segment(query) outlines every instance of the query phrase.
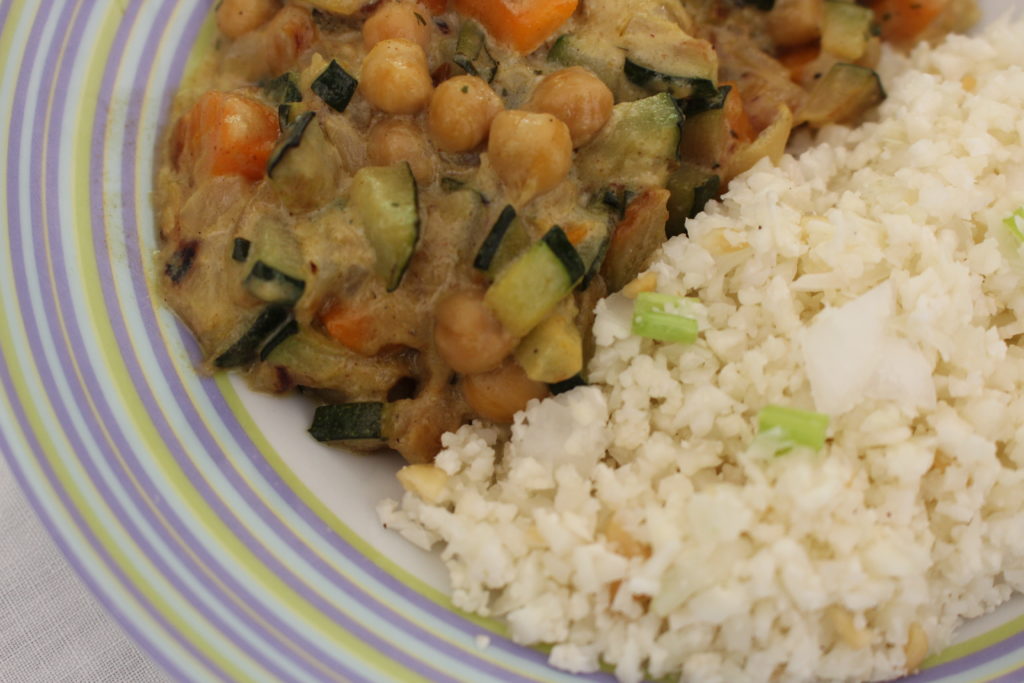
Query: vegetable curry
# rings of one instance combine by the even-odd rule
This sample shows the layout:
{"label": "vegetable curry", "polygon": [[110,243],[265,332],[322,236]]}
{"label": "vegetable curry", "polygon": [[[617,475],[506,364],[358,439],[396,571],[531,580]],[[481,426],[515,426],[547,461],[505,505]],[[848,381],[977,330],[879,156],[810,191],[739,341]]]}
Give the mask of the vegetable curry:
{"label": "vegetable curry", "polygon": [[955,0],[878,0],[874,7],[840,0],[445,0],[362,2],[358,0],[222,0],[215,12],[219,35],[214,53],[178,97],[156,186],[162,247],[158,256],[164,296],[198,338],[210,370],[243,369],[254,388],[278,393],[298,389],[319,401],[310,431],[318,440],[369,449],[391,446],[411,462],[429,462],[440,447],[441,435],[476,417],[507,423],[530,400],[583,383],[593,311],[598,299],[633,282],[666,237],[686,233],[686,220],[762,157],[779,158],[794,127],[852,122],[886,96],[874,69],[882,38],[904,45],[971,22],[974,3]]}

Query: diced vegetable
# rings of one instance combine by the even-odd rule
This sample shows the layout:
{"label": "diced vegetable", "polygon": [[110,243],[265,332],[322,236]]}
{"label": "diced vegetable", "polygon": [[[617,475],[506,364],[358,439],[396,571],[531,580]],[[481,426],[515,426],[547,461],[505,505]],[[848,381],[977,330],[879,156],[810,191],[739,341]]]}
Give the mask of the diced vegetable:
{"label": "diced vegetable", "polygon": [[290,319],[270,336],[264,344],[259,353],[259,357],[261,361],[266,360],[285,340],[299,333],[299,325],[296,320]]}
{"label": "diced vegetable", "polygon": [[727,84],[728,89],[725,94],[722,110],[724,114],[730,137],[741,144],[752,141],[756,138],[758,134],[748,116],[741,92],[735,84]]}
{"label": "diced vegetable", "polygon": [[785,151],[793,126],[793,114],[786,105],[780,104],[775,120],[752,141],[748,144],[740,146],[728,159],[723,172],[723,181],[726,185],[736,176],[752,167],[761,159],[767,157],[774,163],[778,163]]}
{"label": "diced vegetable", "polygon": [[378,440],[386,438],[385,432],[386,404],[379,402],[363,402],[332,405],[317,406],[309,432],[317,441],[324,442],[359,440]]}
{"label": "diced vegetable", "polygon": [[760,411],[757,418],[759,433],[769,435],[780,441],[783,449],[797,445],[803,446],[819,451],[824,445],[830,419],[824,414],[775,405],[768,405]]}
{"label": "diced vegetable", "polygon": [[514,353],[516,360],[531,380],[552,384],[564,381],[579,374],[583,368],[583,342],[581,334],[574,321],[574,306],[561,306],[557,311],[542,322],[527,335],[516,349]]}
{"label": "diced vegetable", "polygon": [[336,60],[332,60],[325,70],[311,83],[311,90],[333,109],[339,112],[344,112],[356,91],[359,82],[341,67]]}
{"label": "diced vegetable", "polygon": [[947,3],[942,0],[876,0],[870,4],[879,23],[883,39],[895,43],[909,43],[926,31],[930,25],[938,19]]}
{"label": "diced vegetable", "polygon": [[554,33],[576,10],[578,0],[455,0],[454,5],[458,11],[479,21],[495,39],[510,46],[521,54],[531,53]]}
{"label": "diced vegetable", "polygon": [[489,51],[486,45],[486,37],[480,25],[475,22],[467,20],[461,25],[453,61],[469,75],[476,76],[489,83],[493,81],[498,69],[498,64]]}
{"label": "diced vegetable", "polygon": [[233,243],[232,259],[238,262],[245,262],[248,258],[249,253],[251,246],[251,242],[244,238],[236,238]]}
{"label": "diced vegetable", "polygon": [[254,231],[252,246],[249,250],[247,261],[253,264],[245,281],[246,289],[255,297],[265,302],[286,305],[292,305],[300,298],[305,288],[305,271],[301,247],[295,236],[289,227],[271,219],[266,218],[261,220]]}
{"label": "diced vegetable", "polygon": [[346,16],[354,14],[361,10],[363,6],[367,4],[365,0],[307,0],[306,4],[323,11]]}
{"label": "diced vegetable", "polygon": [[478,251],[473,265],[476,269],[488,272],[492,277],[528,248],[530,244],[530,237],[522,220],[518,218],[515,209],[510,205],[504,208]]}
{"label": "diced vegetable", "polygon": [[820,127],[830,123],[841,123],[853,120],[885,99],[886,95],[878,74],[871,69],[848,63],[836,63],[829,71],[812,89],[806,101],[799,111],[796,118],[797,123],[807,123],[813,127]]}
{"label": "diced vegetable", "polygon": [[578,374],[564,381],[548,385],[552,395],[558,395],[572,390],[581,386],[587,386],[587,382],[581,374]]}
{"label": "diced vegetable", "polygon": [[244,366],[253,362],[259,357],[261,348],[281,328],[286,325],[291,318],[291,314],[288,307],[277,305],[270,305],[263,309],[245,332],[241,335],[237,341],[215,359],[214,363],[217,368],[231,368]]}
{"label": "diced vegetable", "polygon": [[677,297],[653,292],[642,292],[635,298],[632,325],[633,334],[658,341],[666,342],[690,344],[696,341],[699,329],[696,319],[670,312],[683,306],[683,301]]}
{"label": "diced vegetable", "polygon": [[1004,224],[1010,233],[1016,240],[1020,244],[1024,244],[1024,207],[1018,209],[1011,215],[1004,219]]}
{"label": "diced vegetable", "polygon": [[306,112],[295,119],[284,132],[268,163],[268,174],[283,203],[293,212],[307,212],[319,208],[335,198],[337,190],[337,178],[339,163],[336,153],[316,121],[314,112]]}
{"label": "diced vegetable", "polygon": [[629,81],[653,93],[666,92],[678,101],[684,101],[692,98],[705,101],[717,97],[718,89],[712,80],[703,77],[681,76],[666,74],[627,58],[624,64],[624,74]]}
{"label": "diced vegetable", "polygon": [[587,270],[578,287],[580,291],[587,289],[595,276],[600,272],[610,247],[612,232],[617,221],[617,214],[606,210],[584,225],[585,231],[581,238],[573,242]]}
{"label": "diced vegetable", "polygon": [[261,86],[264,93],[269,100],[276,104],[280,104],[293,103],[302,101],[302,95],[298,85],[297,79],[293,73],[289,72],[263,82]]}
{"label": "diced vegetable", "polygon": [[625,216],[615,228],[602,269],[602,273],[610,291],[615,293],[635,278],[647,265],[652,255],[665,240],[665,225],[668,218],[667,203],[671,193],[663,188],[652,188],[638,195],[630,204]]}
{"label": "diced vegetable", "polygon": [[560,37],[550,49],[547,57],[548,61],[565,66],[581,66],[592,72],[614,92],[618,91],[623,75],[625,57],[623,51],[607,41],[593,37],[573,34],[565,34]]}
{"label": "diced vegetable", "polygon": [[667,188],[671,194],[668,204],[669,218],[665,228],[669,237],[686,233],[685,223],[687,219],[692,218],[702,211],[707,202],[717,196],[720,190],[721,180],[718,175],[694,164],[684,163],[669,177]]}
{"label": "diced vegetable", "polygon": [[378,274],[387,282],[388,292],[397,289],[412,257],[419,238],[420,222],[416,181],[408,163],[401,162],[391,167],[365,167],[359,170],[353,180],[350,197],[351,204],[360,217],[368,238],[377,255],[376,267]]}
{"label": "diced vegetable", "polygon": [[579,151],[576,165],[583,183],[593,189],[601,188],[611,179],[626,186],[639,188],[663,185],[668,176],[670,164],[674,163],[678,153],[682,115],[670,94],[663,93],[637,101],[621,103],[614,107],[611,118],[594,141]]}
{"label": "diced vegetable", "polygon": [[845,60],[854,61],[858,60],[864,55],[872,30],[874,15],[870,9],[846,0],[825,0],[821,45],[822,50]]}
{"label": "diced vegetable", "polygon": [[248,290],[257,298],[265,302],[292,305],[301,297],[305,284],[303,280],[294,278],[271,266],[262,261],[256,261],[251,270],[245,284]]}
{"label": "diced vegetable", "polygon": [[251,181],[262,179],[278,136],[278,119],[274,109],[252,98],[237,94],[212,91],[204,94],[180,122],[179,135],[181,148],[178,165],[190,171],[199,180],[214,176],[239,175]]}
{"label": "diced vegetable", "polygon": [[523,337],[547,317],[559,302],[572,291],[585,274],[585,268],[578,254],[560,227],[555,226],[539,241],[502,271],[485,294],[485,300],[508,331],[514,336]]}
{"label": "diced vegetable", "polygon": [[327,333],[346,347],[351,350],[364,355],[371,355],[376,349],[371,345],[376,332],[375,319],[360,308],[338,305],[331,307],[321,315],[321,320]]}

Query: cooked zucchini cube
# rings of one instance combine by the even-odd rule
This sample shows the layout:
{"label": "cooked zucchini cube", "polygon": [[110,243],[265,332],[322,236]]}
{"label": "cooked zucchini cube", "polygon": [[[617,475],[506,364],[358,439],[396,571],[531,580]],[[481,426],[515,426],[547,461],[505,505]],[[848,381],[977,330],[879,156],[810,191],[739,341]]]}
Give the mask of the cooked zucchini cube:
{"label": "cooked zucchini cube", "polygon": [[585,268],[578,254],[560,227],[555,226],[546,235],[500,273],[485,295],[485,300],[508,331],[518,337],[523,337],[546,318],[564,297],[569,294],[584,276]]}
{"label": "cooked zucchini cube", "polygon": [[596,189],[605,185],[610,179],[629,187],[647,187],[664,185],[671,165],[677,158],[683,117],[673,98],[667,92],[640,100],[617,104],[609,121],[595,140],[580,150],[577,163],[581,179],[589,188]]}
{"label": "cooked zucchini cube", "polygon": [[413,255],[419,238],[420,223],[417,188],[414,176],[408,163],[402,162],[391,167],[366,167],[358,171],[353,181],[350,198],[351,204],[360,218],[367,236],[377,256],[376,271],[386,281],[389,292],[397,289]]}

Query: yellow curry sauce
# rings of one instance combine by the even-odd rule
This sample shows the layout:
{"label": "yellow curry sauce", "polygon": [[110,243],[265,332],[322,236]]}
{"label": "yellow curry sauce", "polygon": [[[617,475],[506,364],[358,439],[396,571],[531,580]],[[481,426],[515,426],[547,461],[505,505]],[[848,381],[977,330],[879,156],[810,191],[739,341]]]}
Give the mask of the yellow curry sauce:
{"label": "yellow curry sauce", "polygon": [[216,11],[220,35],[213,55],[177,99],[157,183],[163,295],[199,339],[210,369],[242,369],[255,389],[281,393],[298,388],[321,402],[311,431],[316,438],[362,448],[393,447],[412,463],[432,460],[443,434],[478,416],[504,423],[529,400],[582,383],[594,306],[601,297],[632,282],[667,236],[685,233],[685,221],[760,158],[781,156],[793,127],[853,121],[885,96],[874,70],[881,37],[905,44],[973,21],[974,2],[878,0],[873,8],[838,0],[628,0],[473,0],[365,3],[354,0],[222,0]]}

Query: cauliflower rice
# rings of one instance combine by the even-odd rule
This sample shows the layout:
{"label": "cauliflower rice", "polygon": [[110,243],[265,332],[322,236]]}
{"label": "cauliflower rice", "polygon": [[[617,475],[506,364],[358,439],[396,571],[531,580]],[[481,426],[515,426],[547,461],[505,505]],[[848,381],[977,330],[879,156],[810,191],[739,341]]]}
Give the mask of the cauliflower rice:
{"label": "cauliflower rice", "polygon": [[[667,242],[653,267],[659,292],[700,298],[701,340],[690,346],[657,343],[630,335],[631,302],[618,295],[600,304],[595,330],[597,351],[589,370],[592,386],[537,403],[518,416],[507,445],[497,430],[479,423],[448,435],[432,472],[407,472],[405,500],[381,504],[382,520],[425,548],[441,541],[458,608],[504,618],[516,642],[552,645],[551,664],[578,673],[610,665],[623,682],[679,674],[684,681],[855,680],[897,678],[949,643],[957,624],[991,610],[1024,586],[1024,260],[1002,221],[1024,202],[1024,22],[1000,21],[979,37],[952,37],[936,49],[918,48],[907,61],[889,55],[885,66],[890,95],[873,124],[822,131],[815,146],[773,168],[765,161],[733,183],[723,200],[689,223],[690,237]],[[830,414],[829,441],[822,450],[773,456],[755,442],[757,412],[772,403]]]}

